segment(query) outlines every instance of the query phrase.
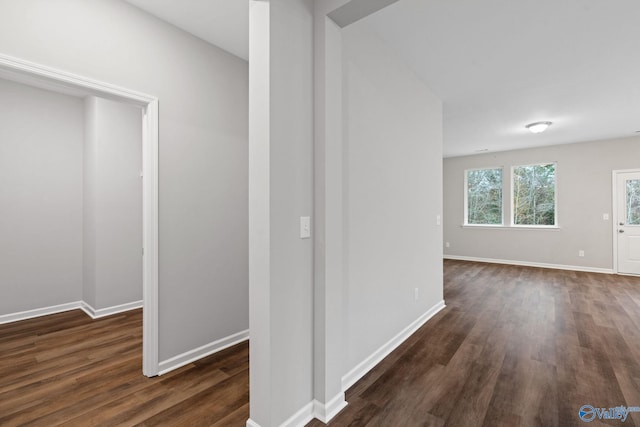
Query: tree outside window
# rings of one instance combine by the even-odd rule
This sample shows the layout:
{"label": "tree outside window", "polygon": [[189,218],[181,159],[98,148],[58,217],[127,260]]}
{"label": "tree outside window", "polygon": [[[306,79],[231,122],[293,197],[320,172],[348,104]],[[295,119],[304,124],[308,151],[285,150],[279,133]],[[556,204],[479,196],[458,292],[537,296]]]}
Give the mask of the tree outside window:
{"label": "tree outside window", "polygon": [[513,167],[513,224],[529,226],[556,226],[556,163],[521,166]]}
{"label": "tree outside window", "polygon": [[628,180],[626,183],[627,186],[626,191],[626,223],[629,225],[640,225],[640,180]]}
{"label": "tree outside window", "polygon": [[466,224],[475,225],[500,225],[503,223],[502,202],[502,168],[495,168],[493,169],[479,169],[466,171],[466,181],[467,195],[466,193],[467,213]]}

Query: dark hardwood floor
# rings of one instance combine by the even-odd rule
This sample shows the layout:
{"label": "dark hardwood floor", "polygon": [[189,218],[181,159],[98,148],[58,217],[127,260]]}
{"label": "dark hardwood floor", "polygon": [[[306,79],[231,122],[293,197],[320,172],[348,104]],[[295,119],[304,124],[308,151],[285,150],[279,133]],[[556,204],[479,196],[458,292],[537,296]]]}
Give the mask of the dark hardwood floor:
{"label": "dark hardwood floor", "polygon": [[[586,403],[595,407],[640,406],[640,278],[445,260],[445,308],[347,392],[348,406],[329,425],[334,426],[461,426],[582,426],[577,410]],[[244,426],[248,415],[248,344],[242,344],[157,378],[145,378],[141,373],[141,311],[134,311],[93,321],[80,311],[74,311],[0,326],[0,426],[157,426]],[[620,420],[592,421],[589,426],[640,426],[640,413],[630,415],[623,424]],[[310,427],[323,426],[317,420],[309,423]]]}
{"label": "dark hardwood floor", "polygon": [[[446,309],[439,313],[347,392],[348,406],[331,422],[329,426],[450,426],[454,427],[575,426],[589,425],[640,426],[640,413],[630,415],[624,423],[618,420],[583,422],[578,416],[578,409],[587,403],[595,407],[640,406],[640,278],[447,260],[444,264]],[[317,427],[324,424],[314,420],[308,426]]]}
{"label": "dark hardwood floor", "polygon": [[160,377],[147,378],[142,375],[142,311],[137,310],[93,321],[80,310],[68,312],[4,325],[0,325],[0,426],[144,426],[244,426],[249,416],[248,397],[248,343],[241,344]]}

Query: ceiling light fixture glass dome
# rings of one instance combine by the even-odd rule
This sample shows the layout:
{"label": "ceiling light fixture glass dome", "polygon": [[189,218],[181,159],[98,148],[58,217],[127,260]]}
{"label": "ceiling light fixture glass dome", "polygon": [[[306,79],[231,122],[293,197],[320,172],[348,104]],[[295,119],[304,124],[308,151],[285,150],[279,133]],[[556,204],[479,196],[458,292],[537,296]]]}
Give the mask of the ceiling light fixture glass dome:
{"label": "ceiling light fixture glass dome", "polygon": [[552,123],[553,122],[547,121],[542,121],[540,122],[536,122],[529,124],[525,126],[528,130],[535,134],[541,133],[545,131]]}

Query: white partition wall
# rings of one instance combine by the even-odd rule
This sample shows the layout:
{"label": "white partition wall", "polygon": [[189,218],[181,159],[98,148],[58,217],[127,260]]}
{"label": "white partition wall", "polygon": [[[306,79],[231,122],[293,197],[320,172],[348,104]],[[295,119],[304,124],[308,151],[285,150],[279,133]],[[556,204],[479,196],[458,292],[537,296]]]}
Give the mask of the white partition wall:
{"label": "white partition wall", "polygon": [[96,97],[85,97],[85,123],[83,161],[83,300],[88,311],[93,315],[118,308],[142,306],[143,283],[142,278],[143,243],[142,232],[142,108]]}
{"label": "white partition wall", "polygon": [[[400,61],[389,57],[389,52],[377,38],[359,28],[341,29],[395,1],[362,1],[252,0],[250,6],[250,319],[251,336],[250,357],[251,416],[247,426],[303,426],[314,417],[327,422],[346,406],[344,391],[442,307],[442,234],[438,219],[441,214],[442,103]],[[312,215],[311,239],[300,239],[300,217]]]}
{"label": "white partition wall", "polygon": [[249,157],[250,267],[250,319],[251,425],[276,426],[286,422],[296,425],[308,418],[306,413],[297,418],[295,414],[312,400],[312,320],[312,282],[313,278],[312,239],[300,239],[300,217],[312,215],[313,107],[313,9],[311,0],[287,0],[255,1],[250,2],[250,153]]}

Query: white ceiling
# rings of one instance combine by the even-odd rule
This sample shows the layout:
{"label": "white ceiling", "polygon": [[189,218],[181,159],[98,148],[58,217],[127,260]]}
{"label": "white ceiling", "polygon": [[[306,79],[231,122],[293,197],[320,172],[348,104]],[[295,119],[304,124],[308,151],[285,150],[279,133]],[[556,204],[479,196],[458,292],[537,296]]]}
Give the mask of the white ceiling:
{"label": "white ceiling", "polygon": [[[445,156],[469,154],[484,149],[492,151],[635,135],[640,125],[640,3],[636,0],[484,0],[401,0],[369,18],[368,22],[385,41],[395,48],[444,102]],[[544,134],[530,134],[524,127],[528,123],[545,120],[555,122]]]}
{"label": "white ceiling", "polygon": [[[480,150],[495,151],[635,135],[640,126],[640,3],[636,0],[484,0],[402,0],[367,18],[367,24],[404,59],[444,102],[445,157],[472,154]],[[246,58],[248,50],[248,0],[126,0],[157,16],[237,55]],[[548,120],[555,122],[544,134],[532,135],[524,127],[527,123]]]}
{"label": "white ceiling", "polygon": [[202,39],[246,60],[248,59],[249,31],[249,0],[124,0],[127,2]]}

